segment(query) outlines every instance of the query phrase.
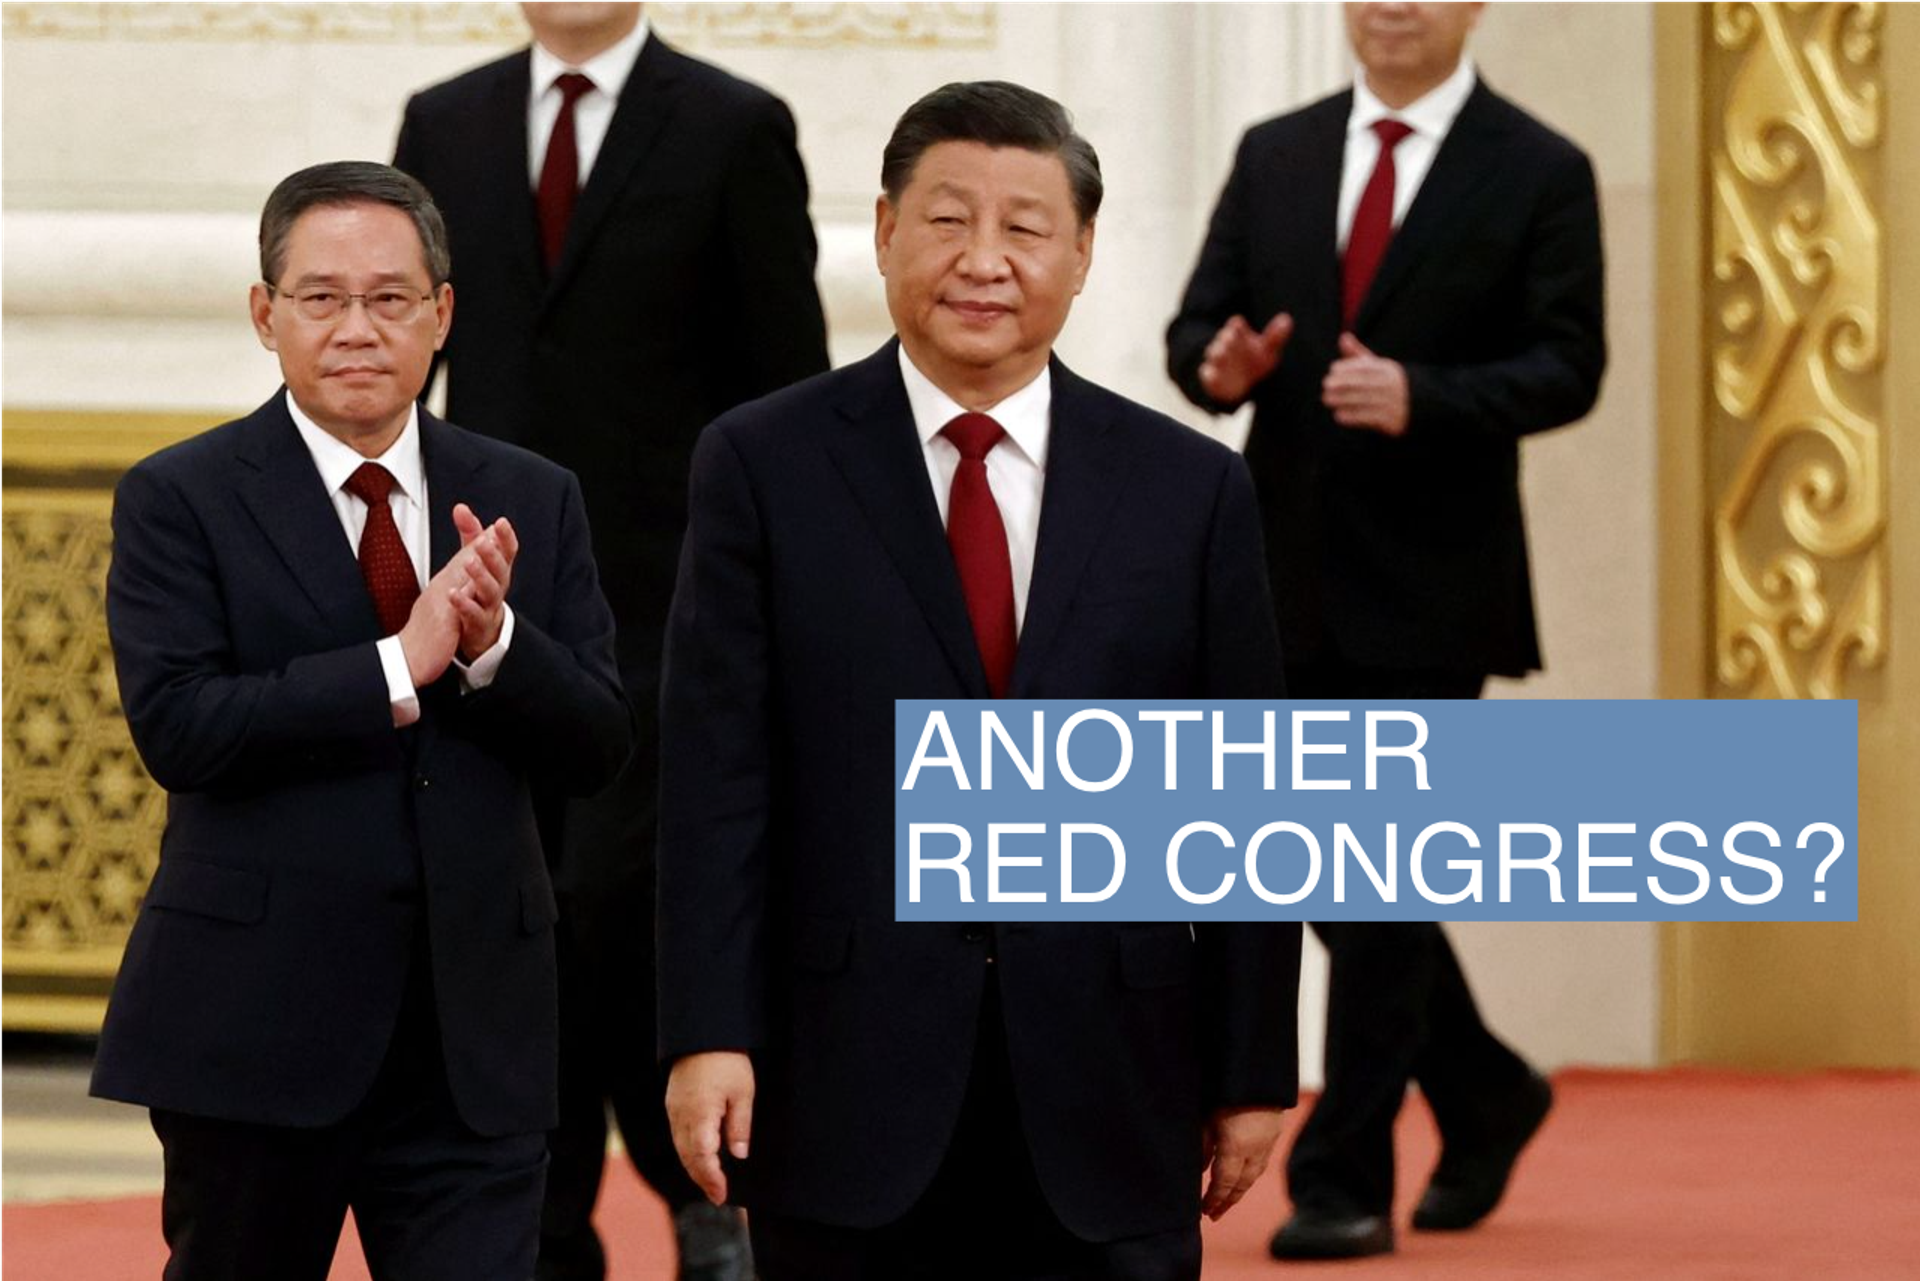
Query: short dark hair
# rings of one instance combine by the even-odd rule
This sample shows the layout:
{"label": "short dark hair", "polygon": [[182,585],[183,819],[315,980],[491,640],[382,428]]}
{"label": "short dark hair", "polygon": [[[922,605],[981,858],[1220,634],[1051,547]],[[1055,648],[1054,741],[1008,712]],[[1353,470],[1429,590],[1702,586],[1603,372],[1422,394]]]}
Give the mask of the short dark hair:
{"label": "short dark hair", "polygon": [[270,194],[263,209],[259,232],[260,267],[263,281],[275,286],[285,265],[289,235],[296,221],[309,209],[372,203],[391,206],[408,214],[420,238],[425,265],[435,289],[450,278],[450,253],[444,220],[427,189],[414,178],[391,166],[365,161],[335,161],[307,167],[283,179]]}
{"label": "short dark hair", "polygon": [[1024,86],[1002,81],[949,82],[918,100],[900,117],[884,151],[880,182],[888,200],[896,206],[924,152],[942,142],[979,142],[991,147],[1014,147],[1058,156],[1065,167],[1078,217],[1083,225],[1097,216],[1104,190],[1098,157],[1090,143],[1075,131],[1070,113],[1058,102]]}

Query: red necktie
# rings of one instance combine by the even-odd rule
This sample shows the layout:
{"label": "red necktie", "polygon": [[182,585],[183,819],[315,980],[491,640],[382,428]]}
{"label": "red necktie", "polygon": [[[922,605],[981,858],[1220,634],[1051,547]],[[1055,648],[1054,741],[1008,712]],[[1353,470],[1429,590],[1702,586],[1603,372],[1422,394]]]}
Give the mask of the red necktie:
{"label": "red necktie", "polygon": [[1343,324],[1352,327],[1393,233],[1396,175],[1393,154],[1395,147],[1414,131],[1399,120],[1383,119],[1371,126],[1379,141],[1378,159],[1360,199],[1349,234],[1343,265]]}
{"label": "red necktie", "polygon": [[564,244],[567,227],[578,195],[580,181],[574,105],[580,97],[595,87],[591,79],[581,73],[569,72],[558,77],[555,83],[562,95],[562,103],[548,142],[537,191],[537,208],[545,259],[549,270],[557,264]]}
{"label": "red necktie", "polygon": [[971,413],[956,417],[941,430],[962,456],[950,488],[947,533],[990,690],[995,697],[1004,697],[1011,680],[1017,641],[1010,555],[1003,520],[988,484],[985,462],[987,454],[1005,435],[1003,428],[988,415]]}
{"label": "red necktie", "polygon": [[368,512],[358,551],[360,566],[385,634],[394,635],[404,627],[420,591],[416,569],[397,528],[388,499],[395,482],[391,474],[377,462],[363,463],[344,484],[344,488],[367,504]]}

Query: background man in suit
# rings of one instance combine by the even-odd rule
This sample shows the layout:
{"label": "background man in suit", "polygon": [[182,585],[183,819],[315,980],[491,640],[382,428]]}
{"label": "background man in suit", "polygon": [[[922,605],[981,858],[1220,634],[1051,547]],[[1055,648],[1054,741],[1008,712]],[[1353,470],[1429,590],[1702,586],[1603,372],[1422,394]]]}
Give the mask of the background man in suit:
{"label": "background man in suit", "polygon": [[449,414],[467,426],[528,446],[580,475],[596,535],[596,556],[616,618],[620,669],[638,720],[638,747],[613,788],[546,817],[560,851],[555,871],[561,901],[562,1125],[552,1138],[539,1276],[545,1281],[600,1281],[606,1262],[591,1219],[606,1158],[606,1104],[610,1100],[634,1164],[674,1211],[685,1281],[745,1281],[751,1273],[738,1214],[710,1206],[682,1171],[667,1133],[653,1014],[653,900],[659,651],[685,517],[685,482],[696,432],[728,408],[828,368],[806,179],[789,110],[773,95],[675,51],[648,30],[638,4],[531,4],[522,7],[537,43],[418,95],[408,105],[394,163],[428,185],[445,214],[461,273],[462,324],[446,346]]}
{"label": "background man in suit", "polygon": [[[1518,438],[1578,419],[1594,404],[1604,363],[1602,259],[1595,185],[1586,155],[1480,83],[1462,51],[1480,5],[1349,4],[1348,30],[1365,77],[1351,89],[1247,132],[1168,341],[1170,374],[1197,405],[1224,412],[1252,398],[1256,414],[1246,453],[1259,493],[1293,697],[1386,699],[1478,697],[1487,674],[1520,675],[1540,665],[1518,484]],[[1277,1257],[1351,1256],[1391,1251],[1392,1126],[1410,1078],[1418,1080],[1441,1128],[1444,1152],[1414,1219],[1415,1228],[1465,1229],[1490,1212],[1551,1101],[1548,1085],[1484,1028],[1445,934],[1433,924],[1317,925],[1332,954],[1325,1092],[1292,1149],[1287,1172],[1297,1213],[1272,1242]]]}
{"label": "background man in suit", "polygon": [[[1196,1278],[1200,1213],[1224,1214],[1263,1170],[1296,1078],[1294,1029],[1281,1017],[1297,993],[1299,927],[1076,924],[968,927],[895,923],[891,903],[894,698],[1214,698],[1279,696],[1282,685],[1251,488],[1240,460],[1207,438],[1077,378],[1050,355],[1090,263],[1101,184],[1097,158],[1057,103],[1016,85],[946,85],[906,111],[885,151],[875,245],[898,338],[864,361],[725,414],[700,439],[664,675],[661,870],[661,1035],[676,1142],[690,1171],[717,1201],[736,1187],[749,1208],[762,1277]],[[1204,1134],[1214,1162],[1204,1202],[1197,1196]]]}
{"label": "background man in suit", "polygon": [[125,475],[116,497],[107,618],[132,739],[170,799],[159,867],[134,929],[101,1036],[94,1092],[149,1106],[166,1155],[163,1212],[171,1278],[324,1278],[349,1207],[376,1275],[413,1279],[525,1278],[533,1266],[546,1130],[557,1112],[553,899],[533,816],[535,784],[602,785],[623,762],[630,735],[578,485],[558,466],[435,420],[415,403],[454,311],[444,227],[423,187],[383,165],[339,162],[299,171],[276,187],[263,212],[252,317],[262,344],[277,353],[287,387],[252,414],[148,458]]}

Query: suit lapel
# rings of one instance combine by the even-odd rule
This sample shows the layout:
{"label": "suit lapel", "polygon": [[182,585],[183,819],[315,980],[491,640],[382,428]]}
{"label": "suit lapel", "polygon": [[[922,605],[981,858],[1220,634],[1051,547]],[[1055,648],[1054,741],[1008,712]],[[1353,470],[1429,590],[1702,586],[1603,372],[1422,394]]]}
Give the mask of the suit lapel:
{"label": "suit lapel", "polygon": [[1276,175],[1265,186],[1269,191],[1298,194],[1287,198],[1290,205],[1297,198],[1299,208],[1305,211],[1304,236],[1299,263],[1320,265],[1305,295],[1319,314],[1320,324],[1313,324],[1314,317],[1295,315],[1296,322],[1313,331],[1337,331],[1341,317],[1341,263],[1338,245],[1339,200],[1345,154],[1346,128],[1351,109],[1351,91],[1329,100],[1306,122],[1305,153],[1300,164]]}
{"label": "suit lapel", "polygon": [[1112,425],[1110,414],[1092,394],[1090,387],[1055,358],[1052,362],[1052,397],[1050,435],[1035,562],[1010,690],[1011,697],[1023,697],[1064,622],[1077,585],[1103,535],[1124,482],[1125,461],[1107,438]]}
{"label": "suit lapel", "polygon": [[429,578],[443,568],[462,545],[451,515],[455,503],[467,503],[484,523],[501,515],[487,494],[478,491],[476,474],[484,462],[461,431],[421,410],[420,430],[429,512]]}
{"label": "suit lapel", "polygon": [[379,621],[356,558],[310,454],[286,410],[283,390],[249,418],[236,452],[239,463],[252,474],[240,485],[240,498],[285,567],[332,633],[345,637],[378,637]]}
{"label": "suit lapel", "polygon": [[608,129],[569,222],[561,256],[549,280],[542,309],[549,307],[579,268],[586,249],[628,185],[632,175],[650,151],[681,99],[681,56],[650,34],[624,86]]}
{"label": "suit lapel", "polygon": [[543,285],[544,272],[541,255],[537,208],[531,182],[528,149],[528,105],[531,88],[531,54],[523,52],[494,80],[478,107],[470,138],[487,140],[475,148],[475,162],[489,175],[485,189],[505,194],[494,206],[502,225],[501,237],[516,273],[524,279],[529,296],[537,296]]}
{"label": "suit lapel", "polygon": [[851,370],[839,407],[846,429],[829,439],[830,455],[876,535],[909,588],[969,697],[988,697],[986,679],[953,559],[942,527],[925,460],[899,371],[897,339]]}
{"label": "suit lapel", "polygon": [[1486,169],[1497,159],[1499,149],[1488,144],[1497,129],[1491,92],[1478,81],[1448,132],[1399,228],[1394,232],[1352,328],[1362,333],[1419,265],[1437,251],[1438,244],[1458,226],[1460,209],[1484,180]]}

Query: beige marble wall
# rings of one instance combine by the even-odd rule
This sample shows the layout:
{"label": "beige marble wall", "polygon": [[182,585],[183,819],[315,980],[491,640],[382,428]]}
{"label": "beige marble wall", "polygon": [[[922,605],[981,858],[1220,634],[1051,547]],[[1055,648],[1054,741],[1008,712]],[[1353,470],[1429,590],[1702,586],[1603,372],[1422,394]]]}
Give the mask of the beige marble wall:
{"label": "beige marble wall", "polygon": [[[0,154],[4,154],[4,401],[9,410],[247,409],[278,381],[243,316],[257,206],[279,176],[322,158],[388,156],[406,93],[515,46],[523,32],[511,5],[0,5]],[[834,354],[841,362],[866,353],[888,332],[869,241],[879,153],[896,114],[918,94],[948,79],[1003,77],[1030,83],[1065,100],[1101,153],[1109,187],[1090,285],[1060,346],[1080,372],[1233,440],[1244,426],[1194,413],[1163,378],[1161,340],[1242,128],[1336,87],[1349,74],[1337,7],[1321,4],[655,5],[669,38],[781,93],[794,107],[812,180]],[[1649,5],[1504,3],[1490,6],[1474,46],[1486,79],[1586,145],[1600,173],[1608,237],[1612,365],[1601,407],[1584,425],[1527,443],[1526,482],[1548,672],[1494,692],[1504,697],[1649,697],[1654,695],[1652,41]],[[1654,933],[1648,926],[1471,926],[1454,931],[1485,1006],[1505,1033],[1549,1062],[1646,1063],[1653,1058],[1657,992]],[[1311,1078],[1317,1076],[1322,969],[1310,955],[1304,1021]]]}

